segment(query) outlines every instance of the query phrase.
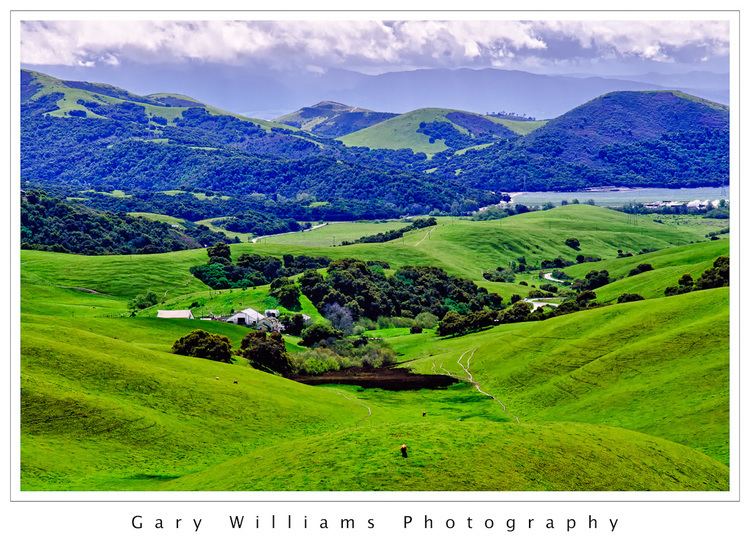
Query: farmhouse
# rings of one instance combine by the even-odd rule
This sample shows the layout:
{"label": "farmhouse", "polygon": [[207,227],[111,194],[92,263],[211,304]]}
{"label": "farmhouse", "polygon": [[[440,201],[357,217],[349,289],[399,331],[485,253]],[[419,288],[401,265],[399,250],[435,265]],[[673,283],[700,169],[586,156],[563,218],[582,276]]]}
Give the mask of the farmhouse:
{"label": "farmhouse", "polygon": [[191,310],[158,310],[157,314],[157,318],[185,319],[194,319],[194,317]]}
{"label": "farmhouse", "polygon": [[252,325],[266,317],[257,311],[251,308],[247,308],[239,312],[238,312],[226,319],[226,322],[235,324],[240,325]]}

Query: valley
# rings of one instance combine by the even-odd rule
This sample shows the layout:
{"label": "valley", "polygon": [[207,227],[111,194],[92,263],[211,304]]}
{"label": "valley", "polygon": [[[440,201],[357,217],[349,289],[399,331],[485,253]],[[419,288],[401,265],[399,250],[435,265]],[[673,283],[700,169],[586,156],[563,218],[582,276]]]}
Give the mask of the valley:
{"label": "valley", "polygon": [[367,107],[330,93],[265,119],[226,110],[180,92],[136,92],[104,83],[70,80],[23,68],[21,72],[20,281],[21,490],[29,491],[729,491],[729,398],[729,107],[691,93],[641,82],[542,76],[504,70],[415,71],[349,78],[347,89],[390,81],[382,96],[397,92],[403,81],[439,77],[466,88],[458,78],[544,83],[554,79],[572,94],[554,99],[543,89],[474,89],[487,100],[492,95],[542,100],[527,111],[507,112],[504,102],[473,112],[456,100],[430,101],[451,91],[429,87],[412,108]]}
{"label": "valley", "polygon": [[[206,249],[150,254],[89,256],[22,250],[22,487],[26,490],[428,490],[501,491],[576,490],[728,490],[729,288],[721,287],[665,297],[664,290],[688,272],[696,279],[729,249],[726,239],[708,240],[701,218],[670,225],[663,215],[645,215],[635,223],[628,214],[589,205],[571,205],[494,220],[473,221],[458,217],[440,217],[430,231],[414,230],[393,241],[333,246],[326,228],[352,229],[350,237],[397,228],[395,223],[333,224],[325,228],[230,245],[233,262],[245,254],[280,257],[285,254],[387,262],[386,276],[408,265],[432,265],[509,298],[556,281],[540,278],[541,271],[516,271],[514,282],[490,282],[482,274],[521,257],[532,267],[550,258],[574,259],[579,252],[602,259],[562,268],[571,281],[605,268],[613,281],[593,289],[600,306],[539,320],[500,324],[464,335],[440,336],[436,327],[417,333],[388,323],[362,334],[393,349],[397,366],[424,375],[445,375],[459,382],[440,389],[399,391],[339,384],[307,385],[254,368],[238,355],[231,364],[171,354],[173,342],[195,328],[226,336],[237,349],[248,330],[245,326],[197,319],[207,313],[227,315],[243,307],[286,310],[269,293],[269,285],[214,291],[191,274],[190,267],[205,263]],[[130,314],[129,300],[147,291],[159,292],[159,304]],[[192,308],[196,320],[156,319],[157,310]],[[327,320],[303,293],[300,310],[320,323]],[[292,354],[311,350],[285,332],[286,350]],[[642,294],[644,301],[616,303],[623,292]],[[627,272],[645,262],[654,269],[631,277]],[[402,461],[397,449],[404,441],[409,447],[409,461]],[[564,243],[573,235],[581,242],[578,252]]]}

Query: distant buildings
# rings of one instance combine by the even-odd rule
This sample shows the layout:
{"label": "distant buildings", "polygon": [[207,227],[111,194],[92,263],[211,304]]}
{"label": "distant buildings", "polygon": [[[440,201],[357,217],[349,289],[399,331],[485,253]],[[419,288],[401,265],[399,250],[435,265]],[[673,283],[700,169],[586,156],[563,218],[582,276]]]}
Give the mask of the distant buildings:
{"label": "distant buildings", "polygon": [[700,200],[696,199],[688,202],[684,201],[667,201],[669,200],[656,201],[644,204],[644,207],[648,209],[655,210],[668,208],[673,209],[684,207],[691,210],[705,210],[712,206],[715,208],[719,206],[720,200]]}
{"label": "distant buildings", "polygon": [[265,316],[251,308],[247,308],[234,314],[226,319],[226,322],[235,324],[249,326],[253,325],[265,318]]}
{"label": "distant buildings", "polygon": [[[269,309],[261,313],[252,308],[247,308],[225,318],[221,318],[216,316],[202,317],[201,320],[218,320],[233,324],[256,328],[263,331],[272,332],[276,331],[280,332],[284,330],[284,326],[279,319],[280,311],[276,309]],[[191,310],[159,310],[157,314],[157,318],[195,319]],[[309,322],[312,318],[308,315],[302,313],[302,317],[305,323]]]}

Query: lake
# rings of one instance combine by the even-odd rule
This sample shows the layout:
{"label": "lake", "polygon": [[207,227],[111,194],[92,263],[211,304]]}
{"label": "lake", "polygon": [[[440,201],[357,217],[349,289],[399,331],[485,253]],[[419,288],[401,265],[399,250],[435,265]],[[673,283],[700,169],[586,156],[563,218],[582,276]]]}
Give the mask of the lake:
{"label": "lake", "polygon": [[592,198],[597,205],[608,206],[620,206],[627,203],[634,202],[645,203],[665,200],[674,201],[711,200],[724,199],[729,200],[729,187],[699,187],[695,188],[670,189],[666,188],[623,188],[617,191],[590,191],[568,192],[526,192],[514,193],[512,202],[530,205],[541,205],[549,201],[558,206],[563,199],[569,201],[577,199],[582,203]]}

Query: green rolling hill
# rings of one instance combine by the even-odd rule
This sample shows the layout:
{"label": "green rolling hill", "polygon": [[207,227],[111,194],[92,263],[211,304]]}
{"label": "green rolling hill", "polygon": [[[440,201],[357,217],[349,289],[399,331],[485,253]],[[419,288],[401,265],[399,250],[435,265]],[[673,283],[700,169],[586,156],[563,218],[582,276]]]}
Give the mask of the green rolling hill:
{"label": "green rolling hill", "polygon": [[54,117],[63,117],[112,118],[116,120],[127,119],[127,110],[134,106],[143,107],[149,120],[158,125],[163,118],[171,126],[188,108],[201,108],[214,115],[229,115],[261,126],[267,130],[274,128],[295,129],[291,127],[259,119],[250,118],[228,112],[201,102],[193,98],[179,94],[159,93],[141,96],[120,88],[105,84],[74,81],[65,81],[36,71],[22,70],[22,101],[31,102],[50,101],[46,113]]}
{"label": "green rolling hill", "polygon": [[[22,488],[30,490],[728,490],[729,294],[727,287],[665,298],[658,294],[662,283],[672,284],[686,266],[705,267],[729,249],[726,240],[706,241],[700,225],[675,226],[651,221],[634,224],[629,216],[606,209],[574,205],[481,223],[444,217],[430,231],[416,230],[395,241],[334,247],[276,241],[232,245],[232,254],[300,254],[387,260],[395,267],[428,263],[479,282],[482,271],[524,254],[529,260],[576,255],[563,241],[576,235],[585,253],[597,253],[604,261],[565,268],[574,276],[605,267],[617,281],[597,290],[600,301],[615,295],[606,288],[646,289],[659,272],[652,299],[588,310],[543,321],[502,325],[463,337],[439,338],[430,330],[416,335],[388,329],[379,334],[397,351],[399,361],[422,373],[450,373],[475,382],[496,401],[464,381],[447,389],[397,392],[344,386],[310,387],[252,369],[237,357],[233,365],[170,354],[172,342],[196,327],[227,336],[236,348],[247,329],[221,322],[155,319],[157,308],[180,308],[223,313],[246,306],[272,308],[267,286],[214,292],[190,275],[189,267],[206,262],[205,250],[130,256],[87,256],[31,251],[21,253],[22,307]],[[159,293],[166,301],[130,319],[127,300],[149,289]],[[631,258],[616,258],[618,248],[636,252],[645,247],[660,250]],[[635,277],[620,278],[643,261],[656,269]],[[519,285],[481,282],[506,294],[523,291]],[[410,460],[404,463],[397,450],[403,441],[409,444]],[[321,315],[303,298],[303,310],[318,320]],[[302,348],[289,338],[289,350]]]}
{"label": "green rolling hill", "polygon": [[[402,114],[338,138],[347,146],[357,146],[378,149],[409,149],[431,155],[451,148],[458,150],[527,134],[544,125],[544,121],[512,121],[495,117],[449,109],[425,108]],[[437,133],[433,136],[420,132],[420,123],[429,123],[442,124],[444,134],[456,136],[456,144]],[[491,137],[480,138],[490,133]]]}
{"label": "green rolling hill", "polygon": [[291,126],[320,135],[330,137],[339,137],[356,131],[396,116],[394,113],[378,112],[329,101],[324,101],[311,106],[303,108],[277,118],[275,122]]}

